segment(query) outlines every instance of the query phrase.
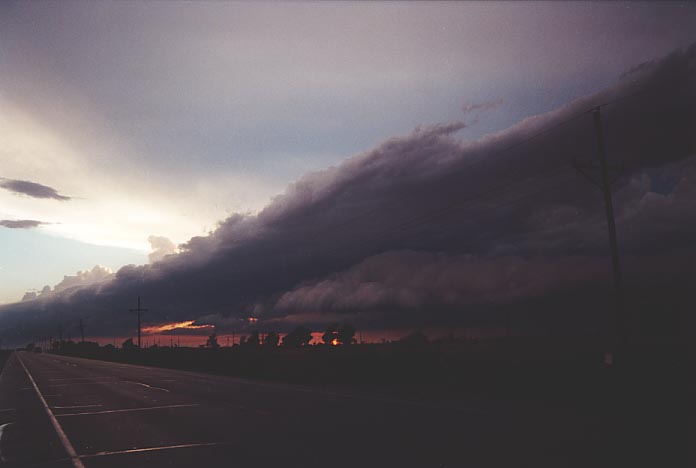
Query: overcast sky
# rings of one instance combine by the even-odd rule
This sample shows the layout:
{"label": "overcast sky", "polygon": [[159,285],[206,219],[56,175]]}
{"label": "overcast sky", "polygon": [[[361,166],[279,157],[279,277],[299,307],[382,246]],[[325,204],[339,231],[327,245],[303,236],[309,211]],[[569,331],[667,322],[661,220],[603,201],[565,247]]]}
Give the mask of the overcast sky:
{"label": "overcast sky", "polygon": [[[644,62],[657,59],[696,40],[696,6],[685,3],[590,2],[490,3],[361,3],[94,2],[2,2],[0,10],[0,161],[0,302],[18,302],[26,292],[59,284],[67,274],[87,283],[121,267],[160,259],[193,237],[223,230],[240,215],[274,211],[303,184],[287,186],[311,173],[387,150],[392,137],[418,140],[434,132],[456,147],[473,142],[484,146],[497,133],[531,116],[546,114],[586,96],[617,86],[621,75]],[[317,266],[267,290],[276,294],[319,276],[360,266],[360,256],[331,265]],[[298,300],[298,293],[284,297],[274,313]],[[446,246],[420,245],[427,253],[446,251]],[[505,177],[488,174],[484,185]],[[396,244],[365,253],[389,252]],[[417,256],[418,262],[439,262],[433,258]]]}

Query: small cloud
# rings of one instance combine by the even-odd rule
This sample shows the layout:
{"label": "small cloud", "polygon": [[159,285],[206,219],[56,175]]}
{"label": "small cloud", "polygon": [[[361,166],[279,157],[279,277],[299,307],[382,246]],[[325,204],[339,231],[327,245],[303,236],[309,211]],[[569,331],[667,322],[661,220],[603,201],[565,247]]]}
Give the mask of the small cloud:
{"label": "small cloud", "polygon": [[55,189],[51,187],[30,181],[11,179],[0,178],[0,187],[17,194],[20,194],[35,198],[48,199],[53,199],[61,201],[66,201],[71,199],[71,197],[62,195]]}
{"label": "small cloud", "polygon": [[38,296],[36,292],[27,292],[23,297],[21,300],[23,302],[28,301],[35,300]]}
{"label": "small cloud", "polygon": [[161,260],[168,255],[175,254],[179,251],[176,246],[169,238],[162,236],[156,236],[152,235],[147,238],[153,251],[148,256],[149,262],[154,263]]}
{"label": "small cloud", "polygon": [[44,222],[36,220],[0,220],[0,226],[7,228],[14,229],[30,229],[35,228],[41,225],[48,224]]}
{"label": "small cloud", "polygon": [[472,115],[472,119],[468,122],[468,126],[474,125],[479,122],[481,115],[485,112],[496,109],[501,106],[503,101],[504,100],[500,99],[495,101],[488,101],[477,103],[467,103],[462,106],[462,110],[465,115]]}
{"label": "small cloud", "polygon": [[97,265],[90,270],[79,271],[74,275],[64,275],[64,279],[53,287],[53,292],[60,292],[78,286],[84,286],[99,283],[107,280],[113,278],[113,273],[109,268]]}
{"label": "small cloud", "polygon": [[502,105],[502,99],[494,101],[487,101],[479,103],[470,103],[462,105],[462,111],[466,114],[476,113],[480,113],[486,111],[496,109]]}
{"label": "small cloud", "polygon": [[435,125],[423,125],[417,126],[414,130],[414,134],[422,137],[427,135],[440,136],[445,136],[456,132],[466,127],[468,125],[460,120],[455,122],[434,124]]}

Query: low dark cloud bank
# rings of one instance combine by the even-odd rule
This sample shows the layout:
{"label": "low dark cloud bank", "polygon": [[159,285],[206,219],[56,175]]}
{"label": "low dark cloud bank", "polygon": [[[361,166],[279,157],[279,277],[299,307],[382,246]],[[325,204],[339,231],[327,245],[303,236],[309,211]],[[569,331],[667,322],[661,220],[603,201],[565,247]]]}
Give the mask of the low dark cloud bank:
{"label": "low dark cloud bank", "polygon": [[[470,320],[510,309],[523,318],[543,313],[566,325],[602,327],[593,321],[606,313],[611,282],[605,219],[600,192],[572,169],[572,160],[596,158],[596,143],[590,114],[583,112],[599,104],[610,103],[602,111],[606,150],[612,162],[624,162],[627,168],[614,187],[619,237],[632,309],[642,308],[658,314],[692,303],[696,199],[696,113],[696,46],[637,68],[609,89],[577,100],[554,112],[529,118],[508,129],[473,142],[461,141],[452,135],[464,125],[459,123],[420,127],[409,135],[389,139],[374,149],[324,171],[308,174],[294,183],[256,216],[237,214],[225,220],[208,236],[191,238],[176,255],[163,255],[150,265],[122,267],[111,280],[62,290],[52,295],[1,308],[0,327],[21,338],[54,334],[59,315],[67,324],[85,316],[92,334],[133,333],[133,319],[126,311],[141,294],[151,323],[198,319],[198,323],[215,323],[220,330],[243,327],[245,317],[258,316],[256,326],[286,329],[299,322],[321,323],[340,317],[364,327],[467,326]],[[155,238],[167,254],[173,247]]]}
{"label": "low dark cloud bank", "polygon": [[52,199],[62,201],[66,201],[72,198],[61,194],[57,190],[51,187],[34,182],[22,180],[0,178],[0,188],[19,194],[28,196],[33,198],[46,199]]}
{"label": "low dark cloud bank", "polygon": [[11,229],[28,229],[35,228],[46,223],[36,220],[0,220],[0,226]]}

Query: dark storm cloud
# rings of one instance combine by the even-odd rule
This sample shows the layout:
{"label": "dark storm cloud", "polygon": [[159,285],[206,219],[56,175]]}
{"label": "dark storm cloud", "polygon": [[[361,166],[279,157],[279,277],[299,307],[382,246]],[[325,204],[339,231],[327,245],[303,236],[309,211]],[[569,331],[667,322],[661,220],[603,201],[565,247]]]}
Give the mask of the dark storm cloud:
{"label": "dark storm cloud", "polygon": [[278,300],[273,308],[280,313],[296,313],[300,311],[326,313],[336,312],[352,314],[356,312],[385,309],[420,309],[434,307],[460,310],[476,304],[503,304],[561,289],[569,289],[595,282],[605,269],[605,262],[602,258],[577,256],[524,258],[514,257],[479,258],[469,255],[449,255],[441,253],[404,251],[393,251],[371,257],[345,271],[286,292]]}
{"label": "dark storm cloud", "polygon": [[0,226],[7,228],[14,229],[29,229],[37,227],[46,223],[41,221],[33,220],[0,220]]}
{"label": "dark storm cloud", "polygon": [[[237,214],[225,220],[208,236],[194,237],[180,247],[181,252],[147,266],[125,266],[109,281],[2,308],[2,326],[13,325],[19,334],[50,332],[60,311],[66,321],[85,313],[94,317],[93,333],[123,333],[132,331],[132,320],[125,312],[141,294],[151,323],[202,318],[235,324],[239,317],[257,316],[279,326],[305,314],[355,314],[365,325],[397,326],[406,315],[412,323],[448,324],[468,307],[497,307],[549,297],[600,290],[609,283],[605,223],[600,193],[572,169],[572,160],[596,158],[596,144],[591,115],[585,111],[601,103],[611,103],[601,110],[606,148],[612,162],[623,161],[628,168],[614,188],[621,247],[631,269],[631,287],[651,288],[675,273],[687,282],[694,255],[673,253],[690,252],[695,234],[693,181],[696,155],[694,111],[696,46],[640,69],[604,92],[582,98],[556,111],[527,119],[505,131],[468,143],[452,136],[463,123],[419,127],[412,134],[387,140],[374,149],[328,169],[301,177],[256,216]],[[559,301],[544,307],[559,308]]]}
{"label": "dark storm cloud", "polygon": [[69,197],[61,194],[55,189],[51,187],[34,182],[22,180],[0,178],[0,187],[14,193],[28,196],[33,198],[48,199],[52,199],[62,201],[66,201],[72,199]]}
{"label": "dark storm cloud", "polygon": [[[607,259],[599,256],[568,255],[530,258],[509,256],[493,257],[457,256],[427,252],[397,251],[373,256],[346,270],[302,285],[281,295],[269,308],[270,313],[281,318],[279,322],[270,317],[269,323],[277,323],[299,314],[303,320],[316,323],[348,320],[366,326],[378,324],[387,328],[410,323],[420,327],[425,324],[441,326],[466,325],[472,312],[511,309],[518,315],[529,314],[529,304],[551,296],[562,296],[562,300],[553,302],[554,315],[566,317],[566,311],[574,306],[566,298],[588,293],[595,307],[606,311],[606,304],[596,300],[598,295],[605,300],[608,280]],[[691,249],[678,252],[655,255],[627,256],[623,258],[625,272],[629,272],[629,289],[634,290],[638,284],[645,291],[677,286],[682,287],[692,279],[695,256]],[[631,308],[641,307],[635,300],[628,300]]]}

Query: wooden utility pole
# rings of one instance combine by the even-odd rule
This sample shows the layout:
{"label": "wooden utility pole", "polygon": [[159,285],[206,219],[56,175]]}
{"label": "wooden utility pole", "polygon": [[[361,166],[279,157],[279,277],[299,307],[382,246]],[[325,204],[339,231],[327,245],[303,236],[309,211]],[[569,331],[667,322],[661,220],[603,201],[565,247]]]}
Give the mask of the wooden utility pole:
{"label": "wooden utility pole", "polygon": [[[613,203],[611,189],[612,181],[609,176],[610,170],[621,170],[621,168],[613,167],[608,164],[604,146],[600,106],[592,110],[592,114],[596,138],[597,149],[598,167],[591,164],[575,163],[576,169],[598,187],[603,193],[606,215],[613,272],[614,294],[614,315],[611,321],[611,331],[614,344],[610,354],[605,357],[607,364],[611,365],[615,359],[613,353],[620,352],[625,348],[629,339],[628,326],[625,314],[623,283],[619,254]],[[600,180],[596,181],[591,173],[585,172],[589,169],[599,169]]]}
{"label": "wooden utility pole", "polygon": [[79,328],[81,336],[81,342],[84,342],[84,324],[82,318],[80,318],[79,323]]}
{"label": "wooden utility pole", "polygon": [[140,296],[138,296],[137,301],[137,309],[129,309],[130,312],[135,312],[137,315],[137,328],[138,334],[137,336],[138,348],[141,348],[141,317],[142,313],[146,312],[149,310],[141,308]]}

